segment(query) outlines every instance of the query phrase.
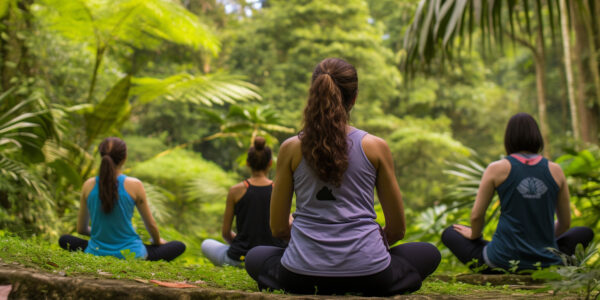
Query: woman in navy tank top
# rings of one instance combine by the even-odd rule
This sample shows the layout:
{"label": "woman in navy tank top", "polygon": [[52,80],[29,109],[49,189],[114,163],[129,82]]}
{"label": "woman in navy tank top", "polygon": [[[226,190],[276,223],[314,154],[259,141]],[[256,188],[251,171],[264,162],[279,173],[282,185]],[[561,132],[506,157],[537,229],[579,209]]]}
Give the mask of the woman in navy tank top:
{"label": "woman in navy tank top", "polygon": [[[543,140],[536,121],[528,113],[518,113],[510,119],[506,128],[504,142],[506,151],[508,156],[504,159],[491,163],[484,172],[471,214],[471,227],[460,225],[454,225],[446,229],[442,235],[442,241],[457,257],[460,261],[484,273],[493,273],[501,271],[496,268],[507,270],[513,266],[510,261],[518,261],[518,270],[530,270],[546,266],[561,264],[561,259],[546,248],[555,248],[568,255],[574,254],[576,245],[580,243],[587,246],[593,238],[593,231],[586,227],[576,227],[569,229],[571,221],[569,191],[565,176],[559,165],[549,161],[538,154],[543,148]],[[498,192],[501,208],[499,223],[490,243],[482,238],[485,213],[496,191]]]}
{"label": "woman in navy tank top", "polygon": [[[100,166],[99,176],[89,179],[83,184],[78,217],[77,230],[79,234],[90,236],[90,241],[69,235],[63,235],[59,240],[59,245],[63,248],[70,251],[80,251],[101,256],[113,256],[124,259],[123,251],[127,250],[138,258],[150,260],[172,260],[185,251],[185,245],[178,241],[168,242],[161,238],[155,221],[151,213],[142,182],[135,178],[126,176],[120,172],[127,158],[127,148],[125,142],[115,136],[106,139],[99,145],[98,150],[102,159]],[[133,227],[131,221],[135,206],[136,206],[153,241],[152,245],[144,245]]]}
{"label": "woman in navy tank top", "polygon": [[[230,246],[212,239],[205,239],[202,244],[202,252],[212,263],[218,266],[227,265],[241,267],[247,252],[252,248],[260,245],[285,246],[285,242],[272,236],[269,226],[269,211],[272,188],[272,181],[266,176],[272,164],[271,149],[265,146],[265,138],[257,136],[254,140],[254,145],[248,150],[247,165],[251,171],[251,177],[231,187],[227,197],[222,229],[222,237]],[[237,233],[232,231],[232,224],[235,215]]]}
{"label": "woman in navy tank top", "polygon": [[[342,59],[328,58],[319,63],[314,70],[307,104],[304,113],[303,128],[299,135],[286,140],[280,148],[270,210],[270,227],[274,236],[290,240],[287,249],[266,246],[254,247],[246,255],[246,270],[258,284],[259,288],[282,289],[288,292],[307,294],[334,294],[359,293],[365,295],[389,295],[419,290],[422,281],[437,268],[441,257],[436,247],[428,243],[406,243],[390,249],[388,245],[401,240],[404,236],[406,227],[402,199],[395,176],[391,152],[385,141],[348,125],[349,114],[358,95],[358,77],[354,67]],[[386,225],[383,229],[375,222],[374,189],[376,189],[385,217]],[[292,225],[288,221],[294,192],[296,196],[296,208]]]}

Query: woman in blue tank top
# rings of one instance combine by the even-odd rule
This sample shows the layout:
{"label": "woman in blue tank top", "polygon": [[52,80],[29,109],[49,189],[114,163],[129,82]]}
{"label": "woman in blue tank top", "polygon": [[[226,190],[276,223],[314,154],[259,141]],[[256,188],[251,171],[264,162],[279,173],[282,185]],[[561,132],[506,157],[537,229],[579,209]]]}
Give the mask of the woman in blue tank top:
{"label": "woman in blue tank top", "polygon": [[[460,225],[454,225],[446,229],[442,235],[442,241],[457,257],[460,261],[486,273],[499,272],[493,268],[508,269],[512,267],[510,260],[518,261],[518,270],[531,270],[539,266],[544,267],[561,264],[561,259],[546,248],[553,248],[569,255],[573,254],[578,243],[586,247],[593,238],[593,231],[586,227],[576,227],[569,229],[571,222],[569,192],[565,176],[559,165],[549,161],[538,154],[543,148],[543,140],[536,121],[527,113],[518,113],[510,119],[506,128],[504,141],[507,157],[488,166],[483,175],[471,215],[471,227]],[[490,243],[482,238],[485,213],[496,190],[498,192],[501,208],[499,223]],[[556,223],[553,216],[557,217]]]}
{"label": "woman in blue tank top", "polygon": [[[286,140],[281,146],[278,158],[275,182],[271,199],[270,227],[274,236],[290,240],[287,248],[260,246],[248,251],[246,258],[246,270],[258,284],[259,288],[282,289],[288,292],[307,294],[334,294],[359,293],[365,295],[390,295],[418,290],[423,280],[436,269],[441,257],[436,247],[428,243],[406,243],[390,249],[388,245],[403,239],[405,232],[405,222],[402,198],[396,181],[390,149],[383,140],[348,125],[349,114],[358,95],[358,77],[354,67],[342,59],[328,58],[319,63],[314,70],[307,104],[304,113],[303,128],[299,135]],[[376,189],[385,217],[386,225],[383,229],[375,222],[374,189]],[[288,220],[294,192],[296,196],[296,208],[292,225]]]}
{"label": "woman in blue tank top", "polygon": [[[70,251],[81,251],[101,256],[113,256],[124,259],[123,251],[127,250],[138,258],[150,260],[163,260],[170,261],[184,252],[186,245],[177,241],[167,242],[161,238],[155,221],[151,213],[142,183],[138,179],[122,175],[121,170],[127,158],[127,150],[125,142],[115,137],[106,138],[97,148],[102,158],[99,176],[87,180],[82,188],[78,217],[77,230],[79,234],[90,236],[90,241],[64,234],[59,240],[59,245],[63,248]],[[153,241],[153,245],[144,245],[133,227],[131,221],[135,206],[136,206]]]}
{"label": "woman in blue tank top", "polygon": [[[263,137],[257,136],[254,141],[254,145],[248,150],[247,159],[247,165],[251,171],[251,177],[231,187],[228,193],[222,227],[222,237],[229,245],[210,239],[204,240],[202,244],[202,252],[212,263],[218,266],[227,265],[241,267],[248,250],[256,246],[262,245],[285,246],[285,242],[272,236],[269,226],[269,211],[272,188],[272,182],[267,175],[272,164],[272,156],[271,149],[265,146],[266,141]],[[234,216],[236,221],[236,233],[232,231]]]}

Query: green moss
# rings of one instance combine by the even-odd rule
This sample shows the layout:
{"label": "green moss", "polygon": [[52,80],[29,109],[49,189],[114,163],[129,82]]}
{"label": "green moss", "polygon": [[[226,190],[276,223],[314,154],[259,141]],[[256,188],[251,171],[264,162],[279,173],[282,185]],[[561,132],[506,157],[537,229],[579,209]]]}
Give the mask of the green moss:
{"label": "green moss", "polygon": [[52,244],[41,239],[25,240],[3,234],[0,238],[0,258],[5,262],[11,263],[16,262],[25,266],[41,269],[51,272],[63,272],[68,276],[84,275],[98,277],[121,279],[153,279],[165,281],[181,281],[194,282],[200,280],[205,281],[208,286],[229,289],[249,291],[256,291],[257,287],[255,282],[248,276],[245,270],[232,267],[216,267],[204,259],[198,259],[192,264],[183,259],[177,259],[171,262],[153,262],[137,259],[123,260],[112,257],[101,257],[79,252],[68,252],[59,248],[57,244]]}
{"label": "green moss", "polygon": [[[51,243],[40,238],[35,238],[27,240],[12,236],[0,231],[0,257],[4,263],[16,262],[25,266],[56,273],[63,272],[68,276],[88,276],[119,279],[154,279],[164,281],[178,281],[195,282],[199,280],[206,281],[206,286],[232,290],[257,291],[257,285],[247,274],[244,269],[232,267],[215,267],[207,260],[198,254],[194,259],[179,258],[171,262],[153,262],[136,259],[123,260],[112,257],[101,257],[79,252],[68,252],[58,247],[57,243]],[[444,282],[430,277],[423,284],[422,288],[414,294],[421,295],[459,295],[475,297],[479,295],[520,296],[524,297],[536,293],[537,291],[514,289],[508,286],[489,286],[473,285],[456,282]],[[271,291],[270,293],[281,293],[281,291]]]}

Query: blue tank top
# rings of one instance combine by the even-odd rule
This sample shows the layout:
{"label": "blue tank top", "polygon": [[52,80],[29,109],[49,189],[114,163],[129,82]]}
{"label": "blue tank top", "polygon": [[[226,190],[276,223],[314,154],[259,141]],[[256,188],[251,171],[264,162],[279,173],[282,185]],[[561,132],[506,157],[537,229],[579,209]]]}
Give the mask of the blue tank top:
{"label": "blue tank top", "polygon": [[377,171],[367,158],[362,148],[361,141],[367,133],[356,128],[348,134],[349,162],[340,187],[336,187],[320,180],[303,159],[294,172],[293,176],[296,199],[296,209],[292,226],[290,242],[281,260],[281,264],[287,269],[295,273],[316,276],[343,277],[366,276],[382,271],[390,265],[390,256],[380,232],[380,226],[375,222],[376,216],[374,209],[374,190]]}
{"label": "blue tank top", "polygon": [[96,182],[94,187],[88,196],[87,203],[89,213],[91,220],[91,238],[85,252],[100,256],[114,256],[120,258],[124,258],[120,251],[127,249],[134,253],[136,258],[144,258],[148,255],[146,249],[139,236],[135,231],[132,225],[132,220],[135,203],[124,187],[124,183],[126,176],[122,174],[117,177],[119,199],[115,204],[112,211],[107,214],[103,212],[99,192],[99,177],[96,178]]}
{"label": "blue tank top", "polygon": [[534,165],[527,165],[510,156],[505,158],[511,163],[511,169],[508,178],[496,188],[500,199],[501,211],[498,225],[491,242],[485,248],[486,259],[494,266],[506,269],[510,268],[510,260],[520,260],[519,269],[535,269],[534,263],[540,262],[543,267],[562,263],[560,259],[545,248],[550,247],[557,249],[554,231],[554,217],[559,188],[551,174],[548,165],[548,160],[544,158],[538,163]]}

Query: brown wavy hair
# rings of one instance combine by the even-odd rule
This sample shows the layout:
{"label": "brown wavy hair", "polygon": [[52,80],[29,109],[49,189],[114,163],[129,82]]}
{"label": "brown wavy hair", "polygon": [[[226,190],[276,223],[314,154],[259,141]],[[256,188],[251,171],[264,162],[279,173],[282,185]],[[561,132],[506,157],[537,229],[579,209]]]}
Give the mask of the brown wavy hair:
{"label": "brown wavy hair", "polygon": [[124,141],[116,137],[110,137],[103,140],[100,144],[98,148],[101,158],[99,180],[99,197],[101,201],[102,210],[107,214],[111,212],[119,197],[118,193],[117,176],[118,171],[117,167],[126,159],[127,153],[127,148]]}
{"label": "brown wavy hair", "polygon": [[321,180],[339,187],[342,182],[343,175],[348,166],[348,149],[346,131],[350,111],[358,92],[358,79],[356,70],[350,63],[338,58],[327,58],[319,63],[314,70],[307,104],[304,110],[303,128],[299,135],[302,153],[308,164]]}

